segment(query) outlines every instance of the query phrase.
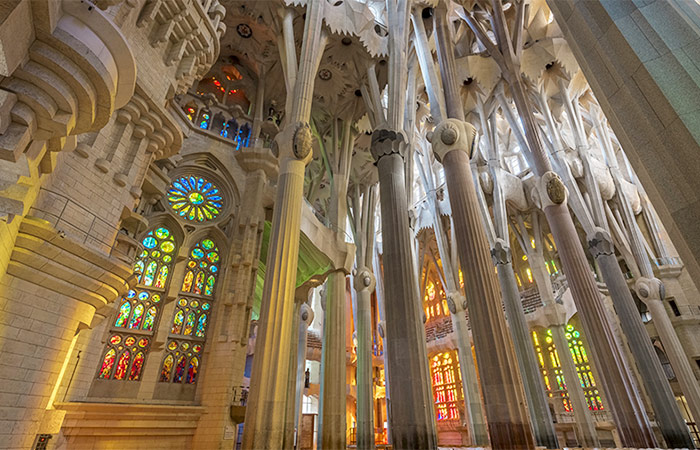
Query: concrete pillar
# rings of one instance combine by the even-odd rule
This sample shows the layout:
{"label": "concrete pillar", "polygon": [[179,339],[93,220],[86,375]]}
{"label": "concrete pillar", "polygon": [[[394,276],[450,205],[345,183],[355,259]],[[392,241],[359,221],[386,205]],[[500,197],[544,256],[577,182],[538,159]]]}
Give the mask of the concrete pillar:
{"label": "concrete pillar", "polygon": [[494,264],[497,268],[499,281],[508,320],[508,324],[516,354],[532,424],[535,439],[538,445],[550,448],[559,448],[558,442],[540,372],[524,312],[512,263],[512,253],[507,243],[498,238],[491,252]]}
{"label": "concrete pillar", "polygon": [[[470,319],[492,448],[497,449],[534,449],[534,442],[525,404],[525,400],[512,343],[508,335],[496,278],[489,256],[489,250],[478,207],[476,193],[469,164],[469,154],[473,151],[476,129],[468,123],[455,119],[447,119],[436,127],[432,139],[433,149],[438,160],[443,164],[450,200],[459,257],[464,277]],[[450,110],[448,101],[448,115]]]}
{"label": "concrete pillar", "polygon": [[639,314],[616,257],[612,240],[606,231],[599,229],[593,236],[589,236],[590,251],[600,267],[602,275],[609,291],[622,328],[633,356],[655,413],[656,419],[667,446],[675,448],[691,448],[693,443],[687,427],[680,413],[670,386]]}
{"label": "concrete pillar", "polygon": [[360,268],[357,272],[353,285],[356,291],[357,307],[356,327],[357,331],[357,370],[356,374],[357,386],[357,407],[356,411],[357,421],[357,450],[373,450],[375,446],[374,436],[373,383],[372,352],[372,336],[371,295],[376,285],[376,280],[372,272],[367,268]]}
{"label": "concrete pillar", "polygon": [[385,363],[388,367],[390,397],[391,401],[390,416],[393,448],[397,450],[420,449],[436,449],[437,439],[432,418],[433,411],[430,381],[427,377],[427,356],[424,331],[417,295],[417,283],[412,261],[411,239],[408,221],[403,155],[406,139],[402,134],[387,130],[376,130],[372,135],[371,153],[376,161],[379,175],[383,245],[386,325],[386,344]]}

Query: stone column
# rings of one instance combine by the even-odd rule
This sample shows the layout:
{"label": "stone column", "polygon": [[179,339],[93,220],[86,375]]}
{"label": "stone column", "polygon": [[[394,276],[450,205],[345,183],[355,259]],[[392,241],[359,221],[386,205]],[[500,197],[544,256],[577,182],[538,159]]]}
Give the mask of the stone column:
{"label": "stone column", "polygon": [[357,386],[357,407],[356,411],[357,421],[357,450],[371,450],[375,449],[373,406],[374,399],[373,392],[372,345],[372,336],[371,295],[376,285],[376,280],[370,269],[364,267],[357,270],[353,285],[356,291],[357,313],[356,321],[357,333],[357,370],[356,374]]}
{"label": "stone column", "polygon": [[640,277],[637,281],[635,288],[641,300],[645,302],[652,316],[653,321],[675,374],[688,403],[692,416],[697,424],[700,419],[700,386],[691,368],[684,350],[667,313],[662,301],[665,296],[665,290],[661,281],[655,278]]}
{"label": "stone column", "polygon": [[600,445],[595,426],[595,422],[590,412],[574,361],[569,348],[565,334],[566,318],[566,312],[563,305],[552,302],[547,303],[545,314],[546,319],[551,330],[555,348],[558,353],[567,391],[573,407],[576,427],[576,433],[579,445],[583,447],[599,447]]}
{"label": "stone column", "polygon": [[312,157],[312,135],[307,122],[310,116],[313,90],[316,72],[328,38],[322,30],[322,21],[325,2],[318,0],[308,0],[307,5],[303,39],[298,72],[293,80],[294,92],[292,105],[287,124],[275,139],[279,152],[280,168],[271,229],[257,340],[244,431],[243,448],[253,450],[292,448],[293,442],[285,442],[285,429],[290,371],[290,349],[297,336],[292,336],[295,283],[297,270],[305,168]]}
{"label": "stone column", "polygon": [[342,270],[336,270],[329,274],[326,283],[326,304],[323,325],[323,352],[324,366],[322,376],[322,386],[323,406],[322,415],[320,419],[323,425],[322,432],[319,437],[321,444],[320,448],[324,450],[345,449],[346,445],[346,372],[345,319],[346,281],[346,273]]}
{"label": "stone column", "polygon": [[615,310],[620,320],[620,325],[625,335],[650,400],[661,432],[668,446],[674,448],[693,447],[692,439],[678,408],[673,393],[636,307],[628,286],[623,276],[615,253],[612,239],[606,231],[598,229],[594,235],[588,238],[590,251],[598,264],[614,304]]}
{"label": "stone column", "polygon": [[417,295],[417,284],[413,267],[405,183],[403,153],[406,140],[402,133],[388,130],[375,130],[372,137],[371,151],[377,165],[379,177],[383,242],[384,278],[386,325],[386,344],[385,363],[388,368],[390,399],[391,397],[390,417],[393,448],[397,450],[420,449],[436,449],[437,439],[432,418],[433,410],[427,366],[427,356],[424,331]]}
{"label": "stone column", "polygon": [[314,312],[307,302],[301,305],[300,314],[300,323],[298,335],[297,360],[296,387],[296,402],[295,415],[296,437],[296,445],[298,449],[300,439],[303,405],[303,397],[305,386],[305,370],[308,329],[314,318]]}
{"label": "stone column", "polygon": [[534,435],[537,444],[549,448],[558,448],[558,442],[545,392],[525,316],[512,263],[512,254],[509,245],[501,239],[497,239],[491,253],[493,261],[497,269],[499,281],[508,320],[508,324],[515,349],[528,407],[532,423]]}
{"label": "stone column", "polygon": [[450,309],[453,329],[457,337],[458,354],[463,387],[463,393],[465,401],[465,413],[470,426],[470,444],[478,446],[488,446],[488,433],[486,425],[486,420],[482,406],[480,392],[477,380],[476,370],[473,359],[469,331],[466,318],[466,297],[460,294],[448,294],[448,305]]}
{"label": "stone column", "polygon": [[508,335],[496,279],[489,256],[489,250],[486,236],[483,230],[475,189],[469,164],[469,159],[475,142],[476,130],[469,124],[457,119],[447,119],[436,127],[432,139],[433,149],[438,160],[443,164],[451,206],[459,257],[464,277],[470,319],[492,448],[497,449],[534,449],[534,442],[526,409],[524,395],[512,343]]}
{"label": "stone column", "polygon": [[655,447],[656,443],[638,393],[633,390],[629,372],[605,310],[601,297],[580,243],[578,236],[566,204],[566,191],[560,178],[552,172],[545,172],[538,182],[539,196],[545,200],[543,207],[556,243],[560,258],[589,342],[593,362],[600,370],[599,381],[607,399],[624,446]]}
{"label": "stone column", "polygon": [[[269,180],[277,177],[277,160],[269,149],[241,149],[236,156],[237,161],[248,173],[245,183],[237,226],[238,232],[233,239],[228,259],[230,266],[222,280],[224,295],[220,295],[220,300],[208,343],[207,373],[200,381],[200,402],[207,410],[205,419],[199,422],[193,441],[194,450],[229,449],[233,444],[232,429],[237,425],[231,420],[230,407],[234,402],[234,390],[242,383],[249,333],[249,324],[254,298],[254,281],[257,271],[265,217],[264,192]],[[240,374],[236,376],[220,377],[219,373]]]}
{"label": "stone column", "polygon": [[291,448],[292,442],[284,442],[287,393],[289,386],[291,341],[297,337],[292,335],[295,285],[297,270],[305,165],[311,159],[312,136],[308,126],[296,123],[287,126],[276,138],[280,153],[280,170],[268,254],[259,323],[259,328],[252,373],[249,399],[246,414],[243,443],[243,448],[254,450]]}

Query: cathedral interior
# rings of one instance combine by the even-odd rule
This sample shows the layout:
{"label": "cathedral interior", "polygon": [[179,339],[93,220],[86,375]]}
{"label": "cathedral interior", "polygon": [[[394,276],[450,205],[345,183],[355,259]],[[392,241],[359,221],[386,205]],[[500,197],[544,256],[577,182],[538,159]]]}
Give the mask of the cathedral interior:
{"label": "cathedral interior", "polygon": [[30,450],[313,450],[562,449],[567,448],[694,449],[700,443],[700,0],[0,0],[0,448]]}

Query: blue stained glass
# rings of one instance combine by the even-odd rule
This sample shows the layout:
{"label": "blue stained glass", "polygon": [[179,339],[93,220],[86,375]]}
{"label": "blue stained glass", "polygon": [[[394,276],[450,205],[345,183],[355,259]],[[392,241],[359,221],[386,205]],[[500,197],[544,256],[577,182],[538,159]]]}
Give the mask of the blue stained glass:
{"label": "blue stained glass", "polygon": [[154,248],[157,244],[157,241],[151,236],[149,236],[145,238],[144,237],[143,244],[146,248],[150,249]]}
{"label": "blue stained glass", "polygon": [[147,292],[143,291],[138,296],[139,300],[145,301],[144,300],[148,299],[149,295]]}

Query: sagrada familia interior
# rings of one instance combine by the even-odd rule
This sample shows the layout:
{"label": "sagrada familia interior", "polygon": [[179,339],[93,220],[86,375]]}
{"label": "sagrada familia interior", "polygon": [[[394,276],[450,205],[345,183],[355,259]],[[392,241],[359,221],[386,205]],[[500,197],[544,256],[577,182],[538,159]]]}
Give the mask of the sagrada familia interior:
{"label": "sagrada familia interior", "polygon": [[0,0],[0,449],[67,450],[313,450],[560,449],[569,448],[694,449],[700,444],[700,0]]}

